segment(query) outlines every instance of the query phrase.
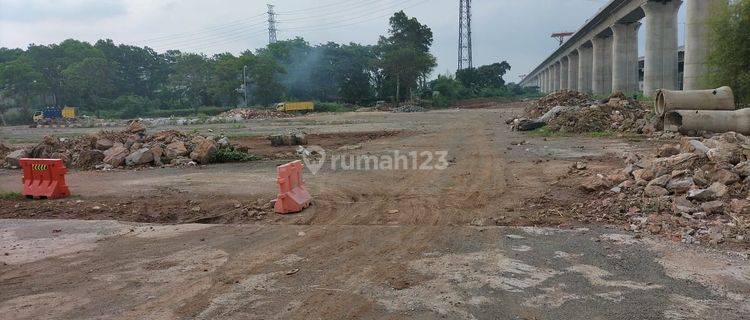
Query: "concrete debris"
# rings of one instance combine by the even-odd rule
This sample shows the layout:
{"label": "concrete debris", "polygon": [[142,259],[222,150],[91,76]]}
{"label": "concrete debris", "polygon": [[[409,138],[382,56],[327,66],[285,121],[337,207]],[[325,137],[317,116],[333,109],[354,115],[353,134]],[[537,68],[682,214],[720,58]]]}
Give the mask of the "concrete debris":
{"label": "concrete debris", "polygon": [[188,150],[184,142],[182,141],[177,140],[170,143],[166,146],[165,155],[168,158],[174,159],[175,158],[182,157],[188,155]]}
{"label": "concrete debris", "polygon": [[290,118],[295,116],[292,114],[286,113],[274,110],[257,109],[243,108],[239,108],[230,110],[219,115],[219,117],[233,118],[250,119],[257,119],[261,120],[266,119],[277,119]]}
{"label": "concrete debris", "polygon": [[125,130],[119,132],[107,131],[102,131],[74,138],[60,139],[50,136],[45,136],[41,143],[11,152],[2,153],[2,166],[11,168],[18,167],[18,159],[25,157],[41,158],[62,159],[68,168],[88,170],[109,170],[120,167],[137,168],[147,166],[170,166],[183,165],[208,164],[220,147],[231,147],[230,142],[226,137],[207,137],[195,133],[187,134],[173,130],[158,131],[152,135],[147,135],[145,126],[138,121],[132,121]]}
{"label": "concrete debris", "polygon": [[409,113],[424,112],[428,111],[426,109],[419,106],[409,105],[405,105],[392,109],[392,112],[397,113]]}
{"label": "concrete debris", "polygon": [[289,132],[282,134],[278,134],[269,136],[268,139],[271,143],[272,146],[303,146],[308,144],[307,135],[303,132]]}
{"label": "concrete debris", "polygon": [[197,144],[192,152],[191,151],[190,157],[192,160],[200,164],[208,164],[213,156],[217,151],[217,143],[213,140],[208,139],[204,139],[199,143]]}
{"label": "concrete debris", "polygon": [[21,158],[25,158],[28,157],[28,152],[23,149],[19,149],[21,150],[16,150],[12,152],[11,152],[5,156],[5,163],[7,166],[14,167],[19,167],[20,163],[19,162]]}
{"label": "concrete debris", "polygon": [[[657,149],[657,158],[642,157],[636,162],[628,164],[628,168],[636,165],[636,170],[623,169],[611,174],[594,173],[580,182],[581,189],[598,193],[602,196],[584,205],[598,215],[624,215],[630,221],[632,230],[668,235],[688,243],[717,243],[750,239],[750,151],[750,138],[733,132],[701,138],[682,138],[679,144],[668,144]],[[616,181],[612,178],[628,172],[627,183],[631,188],[614,188],[607,190],[603,186]],[[709,229],[714,227],[722,230],[709,238]],[[687,238],[686,228],[694,231]]]}
{"label": "concrete debris", "polygon": [[125,162],[127,166],[136,166],[141,165],[148,164],[154,161],[154,156],[149,148],[141,148],[131,153],[125,158]]}
{"label": "concrete debris", "polygon": [[524,116],[508,122],[513,124],[513,129],[521,131],[527,131],[536,129],[546,124],[551,131],[566,133],[603,132],[617,132],[650,133],[656,130],[647,119],[651,119],[651,112],[647,106],[617,93],[608,99],[601,101],[596,101],[589,96],[580,92],[563,90],[551,94],[542,98],[527,108]]}

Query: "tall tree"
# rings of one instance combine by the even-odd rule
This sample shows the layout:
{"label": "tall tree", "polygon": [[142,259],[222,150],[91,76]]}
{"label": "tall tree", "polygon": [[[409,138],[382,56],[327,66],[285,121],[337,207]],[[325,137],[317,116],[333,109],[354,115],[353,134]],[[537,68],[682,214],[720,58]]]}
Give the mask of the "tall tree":
{"label": "tall tree", "polygon": [[8,96],[20,103],[20,106],[24,113],[29,113],[31,101],[35,96],[43,93],[47,88],[47,84],[42,74],[36,71],[27,61],[19,60],[15,60],[7,63],[0,64],[0,90],[4,92]]}
{"label": "tall tree", "polygon": [[709,21],[712,43],[708,58],[708,62],[711,71],[706,80],[712,87],[724,86],[728,85],[732,87],[739,103],[746,104],[750,103],[750,0],[736,0],[729,3],[719,2],[723,4],[715,9],[713,15]]}
{"label": "tall tree", "polygon": [[376,50],[378,58],[377,65],[382,73],[377,76],[380,86],[379,90],[381,97],[392,94],[396,103],[401,102],[401,92],[406,91],[411,92],[419,86],[421,79],[425,79],[436,65],[436,58],[429,53],[429,49],[432,43],[432,31],[425,25],[420,24],[416,18],[410,18],[402,11],[398,11],[390,20],[389,37],[381,36]]}
{"label": "tall tree", "polygon": [[95,106],[100,105],[100,99],[105,98],[114,98],[118,81],[117,64],[104,58],[94,57],[90,58],[86,58],[81,62],[72,64],[62,72],[64,79],[65,87],[78,98],[70,98],[71,101],[75,101],[78,106],[85,110],[94,111],[101,111]]}

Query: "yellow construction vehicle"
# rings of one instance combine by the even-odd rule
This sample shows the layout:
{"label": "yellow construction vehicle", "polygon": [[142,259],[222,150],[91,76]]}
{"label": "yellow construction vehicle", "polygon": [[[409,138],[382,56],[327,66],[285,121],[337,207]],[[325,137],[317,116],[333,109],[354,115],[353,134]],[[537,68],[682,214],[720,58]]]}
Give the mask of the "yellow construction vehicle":
{"label": "yellow construction vehicle", "polygon": [[33,114],[33,121],[37,124],[41,124],[45,125],[50,124],[63,124],[73,122],[76,120],[76,108],[67,106],[63,108],[55,107],[46,107],[38,111]]}
{"label": "yellow construction vehicle", "polygon": [[314,102],[309,101],[307,102],[286,102],[278,103],[276,106],[277,111],[286,112],[314,111]]}

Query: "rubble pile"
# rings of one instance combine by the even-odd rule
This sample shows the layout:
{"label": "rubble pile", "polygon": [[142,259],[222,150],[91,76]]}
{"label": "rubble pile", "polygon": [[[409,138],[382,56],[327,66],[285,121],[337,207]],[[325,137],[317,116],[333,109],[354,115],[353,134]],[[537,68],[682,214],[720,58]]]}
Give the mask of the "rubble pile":
{"label": "rubble pile", "polygon": [[282,134],[276,134],[268,136],[267,138],[271,143],[271,145],[275,147],[280,146],[298,146],[307,145],[308,141],[306,133],[302,132],[287,132]]}
{"label": "rubble pile", "polygon": [[576,91],[566,90],[562,90],[547,95],[547,96],[541,98],[526,108],[526,113],[530,118],[539,117],[550,111],[553,107],[560,106],[588,106],[596,103],[596,101],[590,96],[588,94]]}
{"label": "rubble pile", "polygon": [[392,109],[392,112],[397,113],[410,113],[424,112],[428,111],[424,108],[419,106],[411,105],[405,105]]}
{"label": "rubble pile", "polygon": [[294,117],[294,115],[274,110],[259,109],[241,108],[236,108],[223,113],[219,115],[219,117],[234,118],[238,117],[244,119],[274,119],[289,118]]}
{"label": "rubble pile", "polygon": [[591,175],[582,183],[581,188],[591,192],[600,192],[604,196],[587,204],[588,209],[604,215],[624,215],[629,220],[631,230],[663,235],[688,243],[707,243],[716,244],[726,242],[750,244],[750,138],[734,132],[730,132],[707,138],[695,138],[683,137],[678,144],[668,144],[659,148],[655,159],[645,160],[634,154],[626,155],[627,167],[608,174]]}
{"label": "rubble pile", "polygon": [[0,141],[0,167],[2,167],[5,163],[5,158],[7,154],[11,152],[11,149],[4,144],[3,141]]}
{"label": "rubble pile", "polygon": [[647,120],[652,118],[650,108],[638,102],[628,98],[620,92],[616,93],[609,98],[601,101],[592,100],[587,94],[564,90],[546,96],[526,109],[526,116],[510,119],[506,122],[512,125],[514,130],[525,131],[533,130],[547,125],[551,131],[565,133],[608,132],[606,131],[641,133],[649,134],[655,131],[654,125]]}
{"label": "rubble pile", "polygon": [[187,134],[173,130],[158,131],[152,135],[147,135],[145,126],[140,121],[134,121],[123,131],[118,132],[108,131],[102,131],[72,139],[45,136],[42,142],[34,146],[9,152],[3,157],[5,167],[18,168],[20,158],[30,157],[36,158],[62,159],[68,168],[105,170],[122,167],[171,166],[205,164],[212,162],[214,156],[221,147],[229,147],[229,140],[225,137],[209,137],[196,134]]}
{"label": "rubble pile", "polygon": [[549,129],[556,132],[569,133],[602,132],[608,131],[642,133],[647,125],[648,110],[632,104],[627,100],[619,100],[616,102],[612,98],[608,104],[597,104],[586,107],[572,108],[563,111],[548,122]]}

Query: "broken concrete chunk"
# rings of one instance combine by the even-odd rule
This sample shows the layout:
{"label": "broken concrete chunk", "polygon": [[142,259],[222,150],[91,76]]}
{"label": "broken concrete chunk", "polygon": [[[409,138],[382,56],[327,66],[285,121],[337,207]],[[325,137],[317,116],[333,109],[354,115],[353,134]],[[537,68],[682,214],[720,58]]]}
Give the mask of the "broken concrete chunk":
{"label": "broken concrete chunk", "polygon": [[145,126],[139,121],[135,121],[131,122],[128,126],[126,130],[126,132],[131,133],[135,133],[133,134],[145,132],[146,130]]}
{"label": "broken concrete chunk", "polygon": [[14,167],[19,167],[20,165],[20,159],[28,157],[29,155],[25,149],[20,149],[12,152],[7,155],[6,154],[5,161],[7,165]]}
{"label": "broken concrete chunk", "polygon": [[674,197],[672,204],[672,210],[675,215],[680,216],[684,214],[690,214],[695,213],[696,209],[692,202],[688,200],[684,197]]}
{"label": "broken concrete chunk", "polygon": [[709,186],[708,190],[712,191],[715,195],[718,198],[722,198],[728,194],[729,190],[729,188],[725,185],[721,183],[717,182]]}
{"label": "broken concrete chunk", "polygon": [[647,186],[644,190],[644,195],[648,197],[652,197],[654,198],[668,195],[669,191],[666,189],[662,187],[656,186]]}
{"label": "broken concrete chunk", "polygon": [[167,145],[165,151],[165,155],[167,158],[174,159],[178,157],[186,156],[188,154],[188,150],[183,142],[178,140],[171,143]]}
{"label": "broken concrete chunk", "polygon": [[114,142],[112,140],[106,139],[98,139],[96,142],[96,147],[98,150],[105,151],[109,149],[114,146]]}
{"label": "broken concrete chunk", "polygon": [[709,215],[722,213],[725,205],[723,201],[718,200],[716,201],[712,201],[701,204],[701,209]]}
{"label": "broken concrete chunk", "polygon": [[670,181],[671,177],[670,175],[663,175],[651,180],[648,184],[648,186],[654,186],[665,187],[669,181]]}
{"label": "broken concrete chunk", "polygon": [[678,146],[670,144],[665,144],[658,148],[657,152],[657,156],[661,158],[665,157],[669,157],[680,154],[681,152]]}
{"label": "broken concrete chunk", "polygon": [[217,146],[216,142],[210,139],[205,139],[197,144],[195,148],[191,154],[190,153],[190,158],[200,164],[208,164],[213,156],[217,150]]}
{"label": "broken concrete chunk", "polygon": [[689,190],[687,195],[687,199],[699,201],[703,202],[712,201],[716,199],[717,197],[715,192],[711,190],[707,189],[692,189],[694,190]]}
{"label": "broken concrete chunk", "polygon": [[104,152],[105,157],[103,162],[112,166],[113,167],[119,167],[124,163],[125,159],[128,155],[128,149],[120,145],[116,145],[109,149]]}
{"label": "broken concrete chunk", "polygon": [[692,177],[683,177],[681,178],[673,179],[668,182],[666,186],[666,189],[673,193],[677,194],[681,194],[686,192],[693,186],[694,182]]}
{"label": "broken concrete chunk", "polygon": [[137,150],[126,157],[125,161],[127,166],[133,166],[146,164],[150,163],[154,161],[154,154],[147,148],[142,148]]}

